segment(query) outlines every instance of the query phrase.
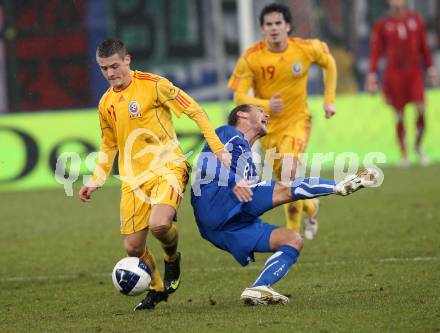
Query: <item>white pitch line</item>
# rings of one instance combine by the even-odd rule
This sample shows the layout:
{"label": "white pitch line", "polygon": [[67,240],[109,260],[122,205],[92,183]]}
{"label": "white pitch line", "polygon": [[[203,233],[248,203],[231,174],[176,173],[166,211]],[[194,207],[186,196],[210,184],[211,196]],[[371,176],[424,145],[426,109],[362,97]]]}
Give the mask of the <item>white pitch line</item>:
{"label": "white pitch line", "polygon": [[73,274],[54,275],[40,276],[21,276],[5,278],[0,278],[0,283],[9,282],[15,282],[36,281],[59,280],[68,280],[77,279],[85,277],[98,277],[111,276],[111,273],[75,273]]}
{"label": "white pitch line", "polygon": [[[299,266],[313,267],[324,266],[342,266],[360,263],[366,263],[370,262],[375,263],[390,263],[413,262],[419,262],[440,261],[440,257],[424,257],[402,258],[397,258],[394,257],[390,258],[385,258],[361,261],[344,261],[322,262],[304,262],[306,263],[298,262]],[[38,281],[46,281],[69,280],[91,277],[110,277],[112,273],[76,273],[72,274],[53,275],[41,276],[27,276],[5,277],[0,277],[0,283],[15,282]],[[237,265],[232,267],[212,268],[207,269],[199,268],[192,268],[186,269],[186,271],[193,272],[207,272],[230,271],[238,271],[243,269],[243,268]],[[253,264],[245,268],[244,269],[250,270],[261,270],[262,266]]]}
{"label": "white pitch line", "polygon": [[412,261],[436,261],[440,260],[440,257],[416,257],[412,258],[389,258],[379,259],[376,261],[383,262],[393,262]]}

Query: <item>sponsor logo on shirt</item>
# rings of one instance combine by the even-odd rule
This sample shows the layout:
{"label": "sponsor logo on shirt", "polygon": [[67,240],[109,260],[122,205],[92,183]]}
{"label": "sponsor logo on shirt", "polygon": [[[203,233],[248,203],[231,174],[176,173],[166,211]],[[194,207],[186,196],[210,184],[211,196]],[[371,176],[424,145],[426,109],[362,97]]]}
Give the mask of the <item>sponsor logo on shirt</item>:
{"label": "sponsor logo on shirt", "polygon": [[303,71],[303,66],[301,62],[294,62],[292,65],[292,72],[294,76],[298,76],[302,75]]}
{"label": "sponsor logo on shirt", "polygon": [[133,100],[129,103],[128,107],[131,119],[139,118],[142,116],[141,111],[141,107],[138,101],[134,100]]}

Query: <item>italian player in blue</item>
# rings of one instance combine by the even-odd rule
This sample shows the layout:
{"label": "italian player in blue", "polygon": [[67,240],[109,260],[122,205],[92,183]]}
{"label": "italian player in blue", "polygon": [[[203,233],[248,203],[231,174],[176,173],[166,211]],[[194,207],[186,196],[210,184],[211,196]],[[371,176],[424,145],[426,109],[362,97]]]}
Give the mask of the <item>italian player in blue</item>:
{"label": "italian player in blue", "polygon": [[298,232],[266,223],[259,217],[265,212],[275,207],[289,202],[333,194],[348,195],[362,188],[377,186],[379,175],[376,169],[368,169],[349,176],[339,183],[318,178],[302,178],[288,184],[274,181],[257,182],[257,172],[252,157],[251,147],[256,140],[265,135],[269,117],[262,108],[254,105],[244,104],[232,109],[228,119],[228,124],[217,129],[216,133],[232,156],[231,166],[229,171],[218,162],[208,146],[205,146],[198,160],[191,192],[191,200],[197,224],[202,237],[221,249],[227,251],[243,266],[254,260],[254,252],[272,252],[255,282],[241,293],[241,300],[248,305],[288,303],[289,298],[273,290],[272,286],[285,276],[298,259],[304,241]]}

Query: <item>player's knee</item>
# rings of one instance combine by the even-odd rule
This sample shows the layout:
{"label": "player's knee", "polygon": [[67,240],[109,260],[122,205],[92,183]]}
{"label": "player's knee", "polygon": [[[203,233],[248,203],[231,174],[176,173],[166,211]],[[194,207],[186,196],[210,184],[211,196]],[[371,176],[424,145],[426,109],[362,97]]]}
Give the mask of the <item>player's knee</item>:
{"label": "player's knee", "polygon": [[292,199],[292,190],[290,186],[287,186],[282,183],[281,182],[282,186],[282,191],[284,196],[290,199]]}
{"label": "player's knee", "polygon": [[281,246],[286,245],[296,248],[297,250],[301,250],[303,247],[304,243],[303,239],[299,233],[293,230],[288,229],[284,228],[276,229],[279,231],[278,232],[272,244],[272,246],[276,249]]}
{"label": "player's knee", "polygon": [[285,240],[286,244],[283,245],[289,245],[297,249],[297,250],[301,250],[302,249],[304,245],[304,241],[300,234],[297,232],[293,230],[287,230],[286,234],[286,238]]}
{"label": "player's knee", "polygon": [[145,250],[145,247],[142,245],[135,244],[131,243],[125,243],[124,246],[126,252],[128,256],[133,257],[140,257],[144,254]]}
{"label": "player's knee", "polygon": [[152,213],[149,220],[149,227],[154,237],[155,236],[156,237],[166,233],[170,228],[174,219],[175,215],[175,210],[162,210],[158,211],[155,211],[154,214]]}
{"label": "player's knee", "polygon": [[163,224],[157,225],[150,227],[151,232],[154,237],[159,238],[167,234],[169,230],[171,227],[171,223],[167,223]]}
{"label": "player's knee", "polygon": [[280,199],[290,201],[288,200],[292,200],[293,196],[292,195],[292,191],[290,186],[286,186],[283,182],[279,181],[280,182],[277,182],[276,190],[279,195]]}

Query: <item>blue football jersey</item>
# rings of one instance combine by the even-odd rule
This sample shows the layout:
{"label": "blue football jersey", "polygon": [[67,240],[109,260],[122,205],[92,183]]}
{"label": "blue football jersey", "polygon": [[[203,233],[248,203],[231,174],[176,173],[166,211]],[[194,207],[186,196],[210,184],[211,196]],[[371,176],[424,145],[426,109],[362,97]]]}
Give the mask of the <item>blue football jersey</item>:
{"label": "blue football jersey", "polygon": [[245,138],[243,133],[239,131],[233,126],[223,126],[216,129],[217,135],[224,144],[226,149],[231,152],[232,157],[230,170],[223,166],[210,149],[208,145],[205,145],[198,159],[197,166],[192,180],[191,199],[197,221],[199,221],[201,216],[210,216],[210,228],[216,228],[220,227],[230,218],[239,212],[242,204],[235,196],[231,189],[242,179],[256,180],[257,176],[257,171],[252,159],[252,152],[249,143]]}
{"label": "blue football jersey", "polygon": [[248,141],[244,138],[244,134],[232,126],[226,125],[216,129],[216,133],[220,139],[232,156],[231,166],[230,170],[224,167],[217,159],[206,143],[198,159],[196,174],[196,178],[193,182],[194,184],[199,183],[200,187],[209,186],[228,186],[231,188],[242,179],[255,180],[257,176],[256,167],[252,159],[252,151]]}

